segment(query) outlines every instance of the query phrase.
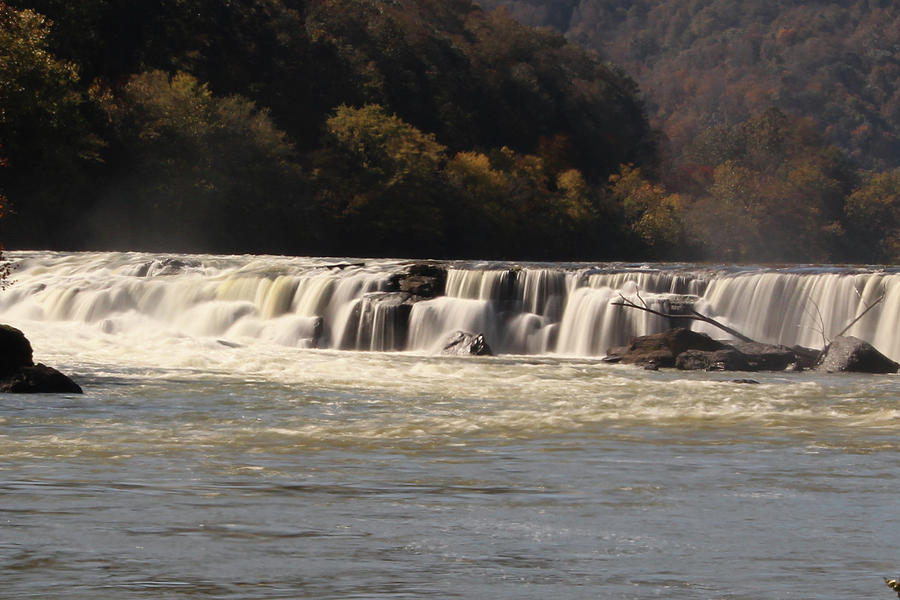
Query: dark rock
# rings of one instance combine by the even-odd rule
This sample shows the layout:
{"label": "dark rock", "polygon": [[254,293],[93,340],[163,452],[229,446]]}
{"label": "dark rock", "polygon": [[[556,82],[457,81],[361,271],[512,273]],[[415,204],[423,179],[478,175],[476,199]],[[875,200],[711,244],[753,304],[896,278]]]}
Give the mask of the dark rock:
{"label": "dark rock", "polygon": [[469,355],[492,356],[493,354],[483,335],[460,331],[456,331],[449,336],[443,345],[441,353],[447,355]]}
{"label": "dark rock", "polygon": [[622,362],[633,364],[652,365],[658,368],[671,368],[675,366],[675,357],[669,349],[662,349],[660,350],[648,351],[637,354],[623,356]]}
{"label": "dark rock", "polygon": [[855,372],[884,374],[885,373],[896,373],[900,365],[884,355],[867,342],[852,336],[842,336],[834,339],[826,349],[818,369],[828,372]]}
{"label": "dark rock", "polygon": [[687,350],[677,356],[675,365],[678,369],[687,370],[732,371],[753,371],[758,370],[752,366],[745,354],[732,347],[728,347],[714,351],[694,350]]}
{"label": "dark rock", "polygon": [[765,344],[756,342],[736,342],[730,345],[746,356],[751,368],[744,370],[757,371],[781,371],[798,362],[798,357],[794,350],[786,346]]}
{"label": "dark rock", "polygon": [[634,364],[647,364],[654,361],[659,367],[673,367],[677,356],[688,350],[714,351],[723,348],[724,344],[712,339],[708,335],[683,328],[676,328],[659,333],[634,338],[628,346],[622,349],[609,349],[608,355],[615,353],[620,356],[623,363]]}
{"label": "dark rock", "polygon": [[31,344],[21,331],[8,325],[0,325],[0,392],[25,393],[82,393],[81,388],[65,375],[54,369],[41,364],[34,365]]}
{"label": "dark rock", "polygon": [[822,358],[823,352],[819,350],[807,348],[800,346],[792,346],[791,348],[797,360],[793,365],[789,365],[788,370],[801,371],[815,368]]}
{"label": "dark rock", "polygon": [[428,299],[443,295],[445,291],[447,275],[447,270],[441,266],[430,264],[415,264],[408,267],[406,271],[392,275],[390,279],[390,291],[398,291],[410,294],[412,302],[424,299]]}
{"label": "dark rock", "polygon": [[731,383],[744,384],[759,384],[760,382],[756,380],[750,379],[733,379],[732,378]]}
{"label": "dark rock", "polygon": [[616,363],[621,362],[623,358],[628,351],[628,346],[620,346],[607,349],[607,355],[601,359],[603,362]]}
{"label": "dark rock", "polygon": [[23,368],[33,366],[33,352],[30,342],[20,330],[7,325],[0,325],[0,377],[8,376],[19,371]]}
{"label": "dark rock", "polygon": [[68,377],[57,370],[39,363],[37,365],[25,367],[0,381],[0,392],[19,393],[72,393],[79,394],[83,393],[82,389]]}
{"label": "dark rock", "polygon": [[441,283],[435,278],[427,276],[407,276],[399,281],[399,291],[408,293],[421,298],[432,298],[440,295]]}
{"label": "dark rock", "polygon": [[135,275],[139,277],[156,276],[169,276],[181,273],[184,269],[201,266],[199,262],[190,260],[187,261],[174,258],[164,258],[145,263],[139,267]]}

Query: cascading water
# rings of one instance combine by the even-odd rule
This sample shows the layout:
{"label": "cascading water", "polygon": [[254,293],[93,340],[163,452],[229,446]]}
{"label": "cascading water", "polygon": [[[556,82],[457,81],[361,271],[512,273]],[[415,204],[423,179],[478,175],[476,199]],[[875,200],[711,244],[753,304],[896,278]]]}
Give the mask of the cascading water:
{"label": "cascading water", "polygon": [[[137,253],[90,253],[12,252],[16,283],[0,295],[0,307],[5,321],[27,329],[27,323],[52,322],[82,328],[85,337],[93,334],[206,339],[227,344],[267,344],[343,350],[435,352],[454,330],[483,333],[496,353],[604,356],[609,348],[626,343],[631,337],[660,331],[673,325],[671,319],[617,305],[624,298],[664,313],[672,300],[688,297],[696,309],[760,341],[820,347],[874,302],[878,305],[847,332],[867,340],[889,356],[900,360],[900,336],[895,335],[900,317],[900,272],[829,268],[772,270],[761,269],[631,268],[620,265],[480,265],[448,264],[438,297],[426,297],[403,283],[410,263],[386,260],[337,264],[326,259],[200,256],[165,259]],[[721,331],[699,323],[694,327],[719,338],[726,337]]]}

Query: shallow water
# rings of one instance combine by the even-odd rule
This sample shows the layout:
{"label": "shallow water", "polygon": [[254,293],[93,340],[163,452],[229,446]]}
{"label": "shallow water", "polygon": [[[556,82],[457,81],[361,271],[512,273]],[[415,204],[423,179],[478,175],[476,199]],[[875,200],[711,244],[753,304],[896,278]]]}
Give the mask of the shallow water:
{"label": "shallow water", "polygon": [[386,353],[304,349],[264,341],[227,346],[215,337],[155,332],[149,326],[105,335],[89,321],[33,319],[19,313],[12,322],[27,332],[37,359],[70,374],[85,388],[85,395],[0,395],[0,598],[560,598],[808,599],[892,598],[881,577],[898,575],[897,533],[900,529],[900,377],[767,372],[752,375],[760,384],[733,383],[733,374],[642,370],[586,358],[551,356],[444,357],[420,353]]}

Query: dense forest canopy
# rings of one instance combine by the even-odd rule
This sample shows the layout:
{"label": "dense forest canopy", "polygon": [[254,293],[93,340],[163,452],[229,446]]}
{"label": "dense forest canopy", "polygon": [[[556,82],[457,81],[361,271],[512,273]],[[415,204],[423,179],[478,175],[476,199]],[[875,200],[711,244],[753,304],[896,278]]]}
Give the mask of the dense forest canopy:
{"label": "dense forest canopy", "polygon": [[[848,78],[837,95],[814,84],[764,81],[760,60],[783,60],[759,27],[743,63],[731,57],[743,21],[779,22],[778,3],[760,3],[747,13],[725,3],[561,2],[505,2],[510,11],[486,11],[467,0],[153,0],[137,3],[114,0],[0,0],[0,165],[0,191],[9,198],[10,214],[3,219],[3,239],[12,247],[539,259],[678,259],[796,261],[896,261],[900,255],[900,181],[890,151],[892,113],[883,106],[858,145],[843,143],[843,131],[876,109],[847,99],[870,93]],[[646,86],[643,95],[626,71],[566,39],[562,32],[519,24],[510,14],[557,27],[627,67]],[[783,99],[805,87],[810,104],[832,103],[828,118]],[[693,47],[724,23],[731,27],[711,55]],[[665,103],[646,80],[651,68],[659,68],[673,102]],[[881,96],[892,90],[891,57],[881,62]],[[872,21],[887,4],[858,13],[855,23]],[[817,70],[837,76],[843,62],[824,60]],[[782,34],[812,45],[818,34]],[[678,63],[683,52],[699,62]]]}
{"label": "dense forest canopy", "polygon": [[855,0],[838,2],[831,0],[690,0],[479,0],[479,4],[493,8],[502,6],[525,23],[552,26],[625,68],[636,80],[647,98],[651,120],[666,132],[678,152],[706,127],[737,124],[773,105],[788,113],[812,117],[827,140],[839,146],[863,167],[880,169],[900,167],[900,4],[886,0]]}

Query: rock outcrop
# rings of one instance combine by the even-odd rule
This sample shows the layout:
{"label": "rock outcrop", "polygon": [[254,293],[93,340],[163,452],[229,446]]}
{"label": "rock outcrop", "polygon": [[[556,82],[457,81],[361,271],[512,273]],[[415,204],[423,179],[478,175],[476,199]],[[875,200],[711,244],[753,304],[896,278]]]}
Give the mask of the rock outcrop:
{"label": "rock outcrop", "polygon": [[714,351],[722,349],[725,345],[711,338],[707,335],[684,328],[676,328],[659,333],[634,338],[628,346],[608,350],[607,362],[614,362],[617,358],[622,362],[628,364],[639,364],[644,366],[667,367],[676,367],[676,357],[689,350]]}
{"label": "rock outcrop", "polygon": [[456,331],[448,337],[443,344],[441,353],[445,355],[468,355],[491,356],[494,354],[487,343],[483,334],[460,331]]}
{"label": "rock outcrop", "polygon": [[896,373],[900,365],[883,354],[867,342],[852,336],[842,336],[834,339],[826,349],[820,363],[817,368],[827,372],[855,372],[881,374]]}
{"label": "rock outcrop", "polygon": [[21,393],[82,393],[82,388],[68,377],[55,369],[42,364],[34,364],[31,344],[21,331],[8,325],[0,325],[0,392]]}
{"label": "rock outcrop", "polygon": [[655,334],[634,338],[628,346],[609,350],[605,361],[641,365],[647,368],[658,368],[673,367],[684,370],[735,371],[774,371],[810,369],[814,366],[820,353],[815,350],[752,342],[723,343],[703,334],[682,327]]}
{"label": "rock outcrop", "polygon": [[412,300],[428,299],[443,295],[445,290],[447,271],[443,266],[423,263],[409,266],[405,272],[394,274],[391,278],[391,291],[397,291],[410,294]]}

